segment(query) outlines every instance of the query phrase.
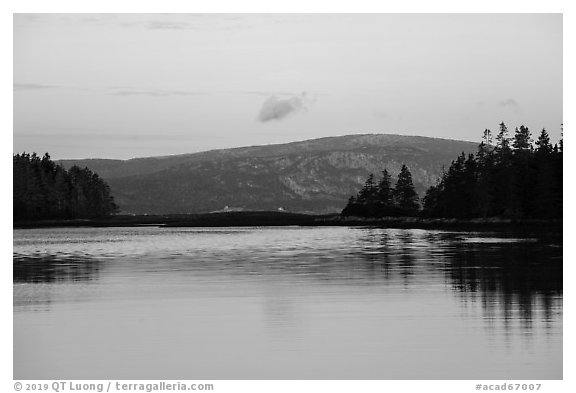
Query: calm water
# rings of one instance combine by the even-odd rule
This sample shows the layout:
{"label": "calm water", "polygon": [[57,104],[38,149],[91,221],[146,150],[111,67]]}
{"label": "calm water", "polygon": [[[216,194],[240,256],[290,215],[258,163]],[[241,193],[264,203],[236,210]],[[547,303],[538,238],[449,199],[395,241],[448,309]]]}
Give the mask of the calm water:
{"label": "calm water", "polygon": [[147,227],[143,228],[80,228],[14,230],[14,277],[13,298],[14,320],[14,378],[19,379],[562,379],[562,239],[504,234],[362,228],[278,228],[172,229]]}

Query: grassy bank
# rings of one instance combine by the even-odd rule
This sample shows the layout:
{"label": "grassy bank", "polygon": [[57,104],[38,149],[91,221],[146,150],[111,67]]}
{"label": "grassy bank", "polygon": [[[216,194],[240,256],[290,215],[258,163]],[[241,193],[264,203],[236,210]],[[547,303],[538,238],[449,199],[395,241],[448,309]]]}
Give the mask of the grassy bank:
{"label": "grassy bank", "polygon": [[159,215],[117,215],[104,218],[75,220],[51,220],[14,222],[14,228],[84,227],[127,227],[150,226],[175,227],[222,227],[245,226],[367,226],[393,228],[449,229],[461,230],[532,229],[562,231],[562,220],[517,220],[496,218],[463,220],[451,219],[437,219],[410,217],[392,217],[376,218],[342,217],[338,214],[320,215],[281,212],[259,211],[241,212],[230,212],[195,214]]}
{"label": "grassy bank", "polygon": [[326,216],[292,213],[261,211],[253,211],[251,212],[234,212],[191,214],[145,215],[116,215],[103,218],[67,220],[50,220],[14,222],[14,228],[73,227],[127,227],[150,226],[179,227],[220,227],[243,226],[279,226],[302,225],[312,225],[316,219],[321,217],[329,218]]}
{"label": "grassy bank", "polygon": [[344,217],[337,216],[333,217],[318,217],[315,225],[369,226],[392,228],[437,229],[473,230],[512,229],[536,229],[562,231],[562,220],[539,220],[529,219],[525,220],[517,219],[491,218],[467,219],[423,218],[417,217],[390,217],[376,218]]}

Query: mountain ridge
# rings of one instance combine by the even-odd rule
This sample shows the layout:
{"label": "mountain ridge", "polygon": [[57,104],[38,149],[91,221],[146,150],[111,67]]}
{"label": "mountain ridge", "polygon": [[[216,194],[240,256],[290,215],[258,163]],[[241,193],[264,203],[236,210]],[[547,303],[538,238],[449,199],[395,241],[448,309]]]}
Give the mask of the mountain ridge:
{"label": "mountain ridge", "polygon": [[476,151],[477,143],[439,138],[390,134],[356,134],[333,137],[328,137],[278,144],[249,146],[167,156],[115,160],[105,159],[59,160],[66,168],[72,165],[87,166],[108,182],[123,213],[146,214],[193,213],[220,210],[226,207],[248,209],[284,209],[296,212],[329,213],[341,210],[349,196],[356,193],[369,173],[379,174],[385,167],[392,175],[394,180],[402,164],[406,164],[411,170],[417,190],[422,197],[425,189],[436,182],[445,167],[462,152],[469,153]]}
{"label": "mountain ridge", "polygon": [[92,158],[66,158],[55,160],[59,162],[93,161],[108,161],[121,162],[137,160],[174,158],[188,156],[204,153],[246,149],[272,147],[284,145],[292,145],[306,143],[312,141],[331,140],[343,138],[349,138],[379,136],[406,138],[420,138],[429,140],[448,141],[477,144],[477,141],[470,141],[446,138],[417,135],[389,134],[377,133],[367,133],[363,134],[349,134],[334,136],[330,136],[287,142],[273,143],[262,145],[253,145],[233,147],[218,148],[205,150],[189,153],[167,154],[167,155],[152,156],[136,157],[124,159],[116,158],[100,158],[96,157]]}

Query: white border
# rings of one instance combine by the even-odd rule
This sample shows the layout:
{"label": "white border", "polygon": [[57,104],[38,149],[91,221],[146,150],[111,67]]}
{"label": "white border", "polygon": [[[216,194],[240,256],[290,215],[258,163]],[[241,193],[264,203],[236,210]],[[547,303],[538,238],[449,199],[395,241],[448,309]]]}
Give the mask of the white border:
{"label": "white border", "polygon": [[[179,1],[173,0],[132,2],[116,0],[101,0],[88,3],[70,0],[11,0],[2,2],[2,12],[0,21],[2,53],[12,53],[12,13],[65,12],[102,12],[115,13],[138,12],[150,13],[163,12],[241,12],[328,12],[345,13],[382,12],[457,13],[461,12],[518,13],[564,13],[564,107],[564,120],[568,150],[565,163],[565,217],[565,235],[571,241],[570,223],[574,222],[574,209],[570,196],[574,195],[573,178],[572,138],[570,134],[572,111],[574,107],[573,90],[573,73],[576,68],[574,61],[574,47],[575,27],[574,7],[570,1],[506,1],[488,0],[473,3],[452,0],[394,2],[390,4],[380,2],[352,1],[291,0],[282,3],[259,0],[228,1]],[[505,381],[197,381],[216,384],[216,392],[239,392],[352,391],[373,392],[419,391],[463,392],[474,391],[475,383],[487,384],[492,383],[501,384]],[[1,304],[4,318],[2,325],[2,391],[13,391],[12,368],[12,264],[8,250],[12,250],[12,199],[11,192],[3,194],[4,218],[2,229],[3,252],[0,275],[3,279]],[[543,384],[542,392],[561,392],[576,391],[574,374],[573,347],[574,341],[570,333],[575,331],[573,320],[573,293],[570,284],[574,276],[574,250],[569,241],[565,248],[564,323],[564,381],[535,381]],[[2,121],[2,149],[7,150],[13,146],[12,129],[12,63],[3,55],[2,68],[2,110],[0,114]],[[3,178],[12,185],[12,175],[7,162],[10,152],[2,151]]]}

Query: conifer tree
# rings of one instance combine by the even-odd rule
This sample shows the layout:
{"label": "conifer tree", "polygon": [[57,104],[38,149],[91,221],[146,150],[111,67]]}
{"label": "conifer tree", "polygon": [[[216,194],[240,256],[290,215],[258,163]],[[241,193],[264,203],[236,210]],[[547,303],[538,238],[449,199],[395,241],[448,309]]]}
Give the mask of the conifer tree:
{"label": "conifer tree", "polygon": [[436,186],[432,186],[427,190],[423,200],[423,212],[425,216],[432,217],[436,217],[443,216],[440,206],[440,199],[443,193],[443,185],[441,181]]}
{"label": "conifer tree", "polygon": [[550,138],[546,130],[543,128],[540,135],[535,143],[537,147],[536,148],[536,152],[540,154],[550,154],[553,150],[552,146],[550,142]]}
{"label": "conifer tree", "polygon": [[418,196],[414,188],[411,174],[407,167],[403,163],[400,173],[399,173],[396,185],[394,189],[394,199],[397,207],[403,214],[411,216],[417,214],[419,210],[419,205]]}
{"label": "conifer tree", "polygon": [[496,145],[496,150],[501,159],[505,159],[505,158],[511,150],[510,145],[510,139],[508,135],[508,131],[507,127],[504,122],[501,122],[499,126],[499,132],[496,137],[497,144]]}
{"label": "conifer tree", "polygon": [[561,138],[559,142],[559,150],[562,154],[563,150],[563,124],[561,124]]}
{"label": "conifer tree", "polygon": [[522,125],[520,128],[516,128],[513,142],[513,146],[515,150],[522,151],[526,151],[531,150],[532,146],[532,141],[530,132],[528,128]]}
{"label": "conifer tree", "polygon": [[357,199],[359,203],[374,203],[376,200],[377,191],[377,187],[374,178],[374,174],[370,173],[370,174],[365,183],[359,194]]}
{"label": "conifer tree", "polygon": [[378,184],[377,195],[377,199],[378,203],[383,210],[390,210],[393,206],[394,202],[393,197],[393,192],[391,182],[391,176],[385,168],[382,173],[382,178]]}
{"label": "conifer tree", "polygon": [[477,156],[480,163],[484,163],[488,158],[493,150],[493,138],[490,129],[484,129],[482,140],[478,148]]}

